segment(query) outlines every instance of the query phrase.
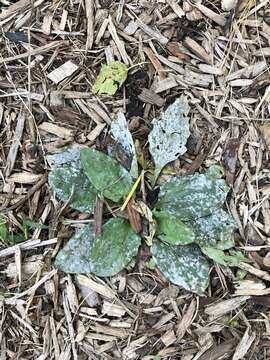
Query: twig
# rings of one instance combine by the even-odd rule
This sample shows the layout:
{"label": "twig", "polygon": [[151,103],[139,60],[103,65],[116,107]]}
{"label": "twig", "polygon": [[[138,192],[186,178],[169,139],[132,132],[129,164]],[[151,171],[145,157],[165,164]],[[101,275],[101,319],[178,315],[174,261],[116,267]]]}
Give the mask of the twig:
{"label": "twig", "polygon": [[24,242],[7,248],[0,251],[0,258],[12,255],[14,255],[19,247],[20,250],[27,250],[39,247],[51,245],[56,243],[58,240],[57,238],[53,238],[48,240],[43,241],[39,239],[35,240],[29,240]]}

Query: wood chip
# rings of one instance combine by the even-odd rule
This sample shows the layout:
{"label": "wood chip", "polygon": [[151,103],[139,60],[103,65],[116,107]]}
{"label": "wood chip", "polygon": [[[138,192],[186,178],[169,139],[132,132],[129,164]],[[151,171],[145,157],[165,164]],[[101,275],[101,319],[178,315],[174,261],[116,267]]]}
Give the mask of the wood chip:
{"label": "wood chip", "polygon": [[57,125],[53,124],[49,122],[43,122],[40,126],[39,124],[39,129],[40,131],[44,131],[55,135],[61,138],[66,139],[73,137],[73,131]]}
{"label": "wood chip", "polygon": [[239,360],[244,358],[244,357],[247,353],[250,347],[254,341],[256,337],[256,333],[249,330],[251,329],[247,328],[241,340],[237,346],[233,356],[232,360]]}
{"label": "wood chip", "polygon": [[189,37],[185,37],[184,43],[185,47],[186,47],[195,54],[201,59],[206,62],[206,63],[211,64],[212,60],[211,61],[211,56],[206,52],[204,48],[200,45],[193,39]]}
{"label": "wood chip", "polygon": [[177,339],[178,341],[181,340],[192,323],[196,310],[196,301],[194,298],[189,305],[188,309],[187,310],[184,314],[181,320],[177,326],[176,335],[177,333]]}
{"label": "wood chip", "polygon": [[13,182],[23,184],[33,184],[39,181],[43,176],[43,174],[35,174],[27,172],[22,172],[18,173],[15,173],[10,176],[6,179],[8,183],[9,182]]}
{"label": "wood chip", "polygon": [[77,277],[77,281],[82,285],[91,289],[97,293],[109,299],[114,299],[115,297],[115,295],[113,291],[108,287],[98,283],[91,279],[83,275],[78,275]]}
{"label": "wood chip", "polygon": [[64,41],[54,41],[52,42],[47,44],[43,46],[39,47],[36,48],[21,54],[5,58],[0,59],[0,64],[11,62],[15,60],[19,60],[24,58],[28,58],[28,57],[37,55],[41,54],[58,47],[62,45],[68,45],[68,43]]}
{"label": "wood chip", "polygon": [[161,107],[165,105],[166,100],[164,99],[153,91],[149,89],[144,88],[140,94],[138,96],[139,99],[144,102],[147,103]]}
{"label": "wood chip", "polygon": [[216,303],[209,305],[205,308],[205,313],[213,318],[217,318],[226,314],[236,309],[243,304],[249,299],[249,296],[240,296],[235,298],[226,300],[220,301]]}
{"label": "wood chip", "polygon": [[174,0],[167,0],[167,2],[179,18],[182,18],[185,14],[185,13],[178,3]]}
{"label": "wood chip", "polygon": [[216,13],[212,10],[205,6],[200,3],[196,3],[194,6],[203,14],[210,19],[216,23],[221,26],[225,26],[226,22],[226,20],[225,16],[221,15],[220,15]]}
{"label": "wood chip", "polygon": [[169,39],[161,34],[161,33],[154,30],[138,18],[137,18],[136,22],[137,24],[143,32],[145,32],[149,37],[154,39],[161,43],[162,45],[166,45],[168,43]]}
{"label": "wood chip", "polygon": [[132,65],[132,63],[127,54],[124,43],[121,41],[118,35],[115,27],[112,20],[111,16],[110,15],[109,20],[108,29],[118,49],[123,61],[126,65]]}
{"label": "wood chip", "polygon": [[173,344],[177,339],[173,330],[169,330],[171,331],[168,331],[162,335],[161,340],[164,344],[167,347]]}
{"label": "wood chip", "polygon": [[87,35],[86,46],[86,50],[91,49],[93,44],[94,38],[94,1],[92,0],[85,0],[86,17],[87,21]]}
{"label": "wood chip", "polygon": [[25,115],[22,113],[20,113],[17,118],[17,122],[15,131],[14,136],[12,140],[12,144],[10,148],[6,162],[5,176],[9,176],[10,175],[13,169],[16,159],[23,131],[25,122]]}
{"label": "wood chip", "polygon": [[68,61],[66,62],[48,74],[48,78],[56,84],[57,84],[66,78],[70,76],[76,71],[77,71],[79,67],[71,61]]}

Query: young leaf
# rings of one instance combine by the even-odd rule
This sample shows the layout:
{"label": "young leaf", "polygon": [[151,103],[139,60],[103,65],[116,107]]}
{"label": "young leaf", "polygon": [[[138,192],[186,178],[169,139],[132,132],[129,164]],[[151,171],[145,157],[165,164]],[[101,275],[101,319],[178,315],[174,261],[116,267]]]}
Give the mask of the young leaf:
{"label": "young leaf", "polygon": [[112,95],[114,95],[119,88],[120,88],[127,78],[128,72],[128,67],[124,64],[118,61],[112,61],[109,65],[103,64],[94,84],[92,88],[93,93]]}
{"label": "young leaf", "polygon": [[237,251],[230,252],[230,255],[226,255],[223,251],[216,248],[208,247],[206,248],[202,248],[203,253],[215,262],[222,265],[226,266],[235,267],[239,266],[241,262],[244,262],[248,260],[241,252]]}
{"label": "young leaf", "polygon": [[92,264],[89,259],[91,249],[95,235],[94,228],[93,224],[88,224],[81,229],[76,232],[74,236],[70,239],[63,249],[59,252],[56,258],[54,265],[61,270],[67,273],[88,273],[92,272]]}
{"label": "young leaf", "polygon": [[102,228],[102,234],[94,240],[93,246],[92,246],[89,258],[92,266],[92,272],[99,276],[113,276],[124,268],[132,259],[136,255],[141,242],[140,238],[132,229],[129,223],[122,219],[118,218],[113,218],[106,223]]}
{"label": "young leaf", "polygon": [[209,282],[208,271],[209,273],[209,265],[206,259],[202,254],[199,248],[195,245],[174,246],[168,245],[157,240],[154,243],[152,247],[152,253],[158,268],[171,282],[197,294],[202,295],[207,287]]}
{"label": "young leaf", "polygon": [[182,96],[173,103],[173,104],[169,106],[165,112],[161,114],[161,118],[152,120],[153,128],[148,137],[149,143],[149,150],[153,158],[155,165],[154,182],[156,181],[161,171],[165,165],[177,159],[178,157],[186,152],[186,143],[190,134],[189,127],[189,120],[187,116],[189,109],[188,103],[186,97]]}
{"label": "young leaf", "polygon": [[122,112],[118,112],[116,119],[112,123],[110,132],[112,137],[114,141],[109,147],[109,155],[113,157],[121,163],[125,167],[129,170],[132,177],[137,179],[138,175],[138,167],[135,147],[133,141],[132,136],[128,128],[128,124],[124,114]]}
{"label": "young leaf", "polygon": [[128,193],[132,184],[132,180],[131,176],[127,170],[120,164],[115,160],[103,153],[94,149],[90,148],[86,148],[81,150],[81,159],[83,168],[90,181],[99,192],[107,198],[115,202],[117,202],[124,196]]}
{"label": "young leaf", "polygon": [[225,250],[230,248],[234,246],[234,239],[233,235],[235,228],[235,222],[231,215],[222,209],[217,209],[214,213],[208,216],[196,219],[188,223],[193,230],[195,234],[195,242],[201,247],[214,247],[221,250]]}
{"label": "young leaf", "polygon": [[209,215],[216,211],[216,209],[222,207],[227,195],[229,189],[224,180],[222,179],[217,179],[207,176],[207,174],[195,174],[193,175],[172,177],[172,178],[161,186],[157,204],[156,203],[156,208],[167,212],[175,216],[183,221],[186,221]]}
{"label": "young leaf", "polygon": [[184,245],[189,244],[194,242],[195,238],[194,232],[193,232],[191,227],[184,223],[174,216],[169,213],[161,211],[155,211],[154,216],[158,219],[157,226],[157,231],[156,233],[159,238],[173,245]]}
{"label": "young leaf", "polygon": [[94,208],[97,192],[93,185],[90,182],[88,178],[83,171],[80,159],[80,148],[75,146],[74,146],[61,153],[50,155],[47,158],[52,167],[51,171],[48,178],[49,185],[60,200],[66,202],[69,200],[69,206],[77,210],[84,212],[92,212]]}

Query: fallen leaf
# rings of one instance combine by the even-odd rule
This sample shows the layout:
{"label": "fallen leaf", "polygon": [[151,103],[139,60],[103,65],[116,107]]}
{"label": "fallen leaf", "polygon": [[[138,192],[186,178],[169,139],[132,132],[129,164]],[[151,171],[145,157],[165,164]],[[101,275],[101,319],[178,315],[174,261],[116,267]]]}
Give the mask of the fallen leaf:
{"label": "fallen leaf", "polygon": [[128,67],[124,64],[118,61],[114,61],[107,65],[105,64],[102,65],[99,75],[98,75],[94,84],[92,88],[93,93],[112,95],[114,95],[116,92],[123,84],[127,78],[128,72]]}

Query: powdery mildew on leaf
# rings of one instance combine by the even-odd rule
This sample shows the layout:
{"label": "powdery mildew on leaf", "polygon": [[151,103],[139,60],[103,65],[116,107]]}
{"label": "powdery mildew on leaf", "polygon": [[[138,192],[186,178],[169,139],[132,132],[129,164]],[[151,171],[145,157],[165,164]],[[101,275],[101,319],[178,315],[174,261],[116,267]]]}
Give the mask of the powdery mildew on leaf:
{"label": "powdery mildew on leaf", "polygon": [[90,181],[99,192],[107,198],[117,203],[124,196],[128,193],[130,189],[132,184],[132,180],[131,176],[127,170],[119,163],[116,160],[101,152],[91,148],[86,148],[81,151],[81,159],[83,168]]}
{"label": "powdery mildew on leaf", "polygon": [[84,212],[92,212],[94,208],[96,196],[97,192],[83,171],[80,159],[80,147],[74,146],[60,153],[47,156],[47,160],[52,167],[48,177],[48,184],[55,193],[57,198],[64,202],[69,200],[69,206],[77,210]]}
{"label": "powdery mildew on leaf", "polygon": [[207,174],[195,174],[193,175],[172,177],[172,178],[161,186],[158,201],[155,208],[165,211],[174,215],[183,221],[186,221],[209,215],[216,211],[216,209],[222,207],[226,198],[229,189],[224,180],[222,179],[216,179],[208,177]]}
{"label": "powdery mildew on leaf", "polygon": [[152,247],[152,253],[158,268],[171,282],[197,294],[202,295],[207,287],[209,282],[209,265],[206,259],[202,254],[197,245],[174,246],[168,245],[160,241],[156,240]]}
{"label": "powdery mildew on leaf", "polygon": [[154,160],[155,166],[154,182],[155,182],[164,166],[173,161],[186,152],[186,143],[190,134],[189,127],[189,119],[186,115],[188,114],[189,110],[188,102],[186,97],[182,96],[171,105],[167,109],[163,114],[162,112],[160,119],[154,119],[152,122],[153,128],[148,137],[149,143],[149,150]]}
{"label": "powdery mildew on leaf", "polygon": [[168,213],[161,211],[154,211],[154,215],[157,219],[157,228],[156,233],[158,238],[169,243],[173,245],[184,245],[192,243],[195,241],[195,235],[192,229],[189,225],[184,223],[176,217]]}
{"label": "powdery mildew on leaf", "polygon": [[133,257],[137,255],[138,247],[140,246],[141,240],[139,236],[134,232],[128,222],[119,218],[113,218],[106,223],[102,228],[102,234],[94,240],[94,241],[89,258],[92,266],[92,272],[99,276],[112,276],[120,271],[131,261]]}
{"label": "powdery mildew on leaf", "polygon": [[64,151],[50,155],[46,155],[48,156],[46,158],[51,167],[56,167],[61,166],[65,164],[76,163],[81,160],[80,159],[80,147],[76,145],[64,149]]}
{"label": "powdery mildew on leaf", "polygon": [[58,254],[55,261],[54,265],[61,270],[67,273],[88,273],[92,272],[92,265],[89,259],[91,249],[95,235],[93,225],[89,224],[90,225],[86,225],[81,229],[77,230],[75,234],[68,242],[65,246]]}
{"label": "powdery mildew on leaf", "polygon": [[197,219],[188,223],[193,230],[195,234],[195,242],[201,247],[214,247],[221,250],[225,250],[230,248],[234,246],[234,239],[233,235],[235,228],[235,222],[231,215],[227,212],[222,209],[218,209],[212,214],[208,216]]}
{"label": "powdery mildew on leaf", "polygon": [[[110,133],[115,142],[119,145],[125,156],[131,163],[129,168],[131,176],[135,178],[138,176],[138,167],[135,147],[133,141],[132,136],[128,128],[128,124],[124,114],[122,112],[118,112],[116,119],[112,122],[111,127]],[[114,148],[110,146],[110,155],[114,157]],[[126,167],[127,164],[121,164]]]}

